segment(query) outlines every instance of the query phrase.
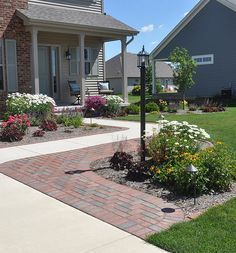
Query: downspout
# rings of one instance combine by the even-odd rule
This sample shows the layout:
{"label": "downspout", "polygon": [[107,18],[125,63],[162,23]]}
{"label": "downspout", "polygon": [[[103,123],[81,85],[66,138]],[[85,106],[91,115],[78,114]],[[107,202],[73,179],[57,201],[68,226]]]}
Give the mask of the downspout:
{"label": "downspout", "polygon": [[133,34],[129,41],[126,42],[126,47],[134,40],[134,36]]}

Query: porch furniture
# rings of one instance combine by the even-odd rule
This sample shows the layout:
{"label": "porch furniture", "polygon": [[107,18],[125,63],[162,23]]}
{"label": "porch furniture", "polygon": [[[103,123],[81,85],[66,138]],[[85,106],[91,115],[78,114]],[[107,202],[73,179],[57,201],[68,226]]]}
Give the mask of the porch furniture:
{"label": "porch furniture", "polygon": [[71,96],[75,96],[76,98],[76,99],[72,104],[72,105],[79,104],[80,104],[80,85],[76,82],[78,81],[68,81],[68,83],[70,90],[70,94]]}
{"label": "porch furniture", "polygon": [[104,95],[112,95],[114,93],[114,89],[111,89],[110,86],[110,82],[108,81],[102,81],[104,82],[100,82],[96,83],[98,84],[98,90],[99,94]]}

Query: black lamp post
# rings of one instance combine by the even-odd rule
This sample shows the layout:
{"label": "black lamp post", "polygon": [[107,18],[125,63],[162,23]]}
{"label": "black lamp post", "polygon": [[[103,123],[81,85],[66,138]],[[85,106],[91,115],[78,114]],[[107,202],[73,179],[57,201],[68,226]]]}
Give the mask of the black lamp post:
{"label": "black lamp post", "polygon": [[142,51],[139,52],[137,56],[138,58],[137,67],[140,68],[140,75],[141,93],[141,162],[144,162],[145,160],[145,102],[145,84],[146,68],[148,67],[149,63],[149,55],[145,50],[144,46],[143,45]]}
{"label": "black lamp post", "polygon": [[186,168],[186,172],[187,172],[194,175],[194,180],[193,184],[194,188],[194,205],[198,204],[197,203],[196,196],[196,175],[198,171],[198,169],[194,166],[192,164]]}

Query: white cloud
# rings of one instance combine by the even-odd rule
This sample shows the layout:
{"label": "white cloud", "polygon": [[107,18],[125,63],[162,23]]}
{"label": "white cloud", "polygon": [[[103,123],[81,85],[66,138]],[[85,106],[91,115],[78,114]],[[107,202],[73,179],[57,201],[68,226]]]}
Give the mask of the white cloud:
{"label": "white cloud", "polygon": [[144,26],[139,30],[144,33],[148,32],[152,32],[154,29],[154,24],[150,24],[146,26]]}
{"label": "white cloud", "polygon": [[163,29],[164,28],[164,24],[160,24],[159,26],[158,24],[158,29]]}
{"label": "white cloud", "polygon": [[184,17],[188,15],[189,14],[189,10],[187,13],[186,11],[183,15]]}

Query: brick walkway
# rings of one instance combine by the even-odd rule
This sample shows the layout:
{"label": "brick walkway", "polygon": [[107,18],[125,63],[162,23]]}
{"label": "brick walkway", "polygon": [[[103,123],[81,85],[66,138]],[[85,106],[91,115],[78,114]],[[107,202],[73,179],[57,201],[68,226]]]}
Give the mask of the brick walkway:
{"label": "brick walkway", "polygon": [[[0,165],[0,172],[25,184],[35,189],[61,201],[99,219],[104,221],[139,237],[144,238],[149,234],[165,229],[176,222],[184,220],[184,216],[181,209],[160,199],[138,191],[125,186],[119,185],[103,178],[89,170],[90,163],[96,160],[114,154],[114,144],[107,144],[78,150],[18,160]],[[137,147],[137,141],[129,141],[126,146],[131,151]],[[67,174],[68,170],[73,173]],[[168,212],[164,212],[165,207]],[[171,208],[173,212],[169,212]]]}

